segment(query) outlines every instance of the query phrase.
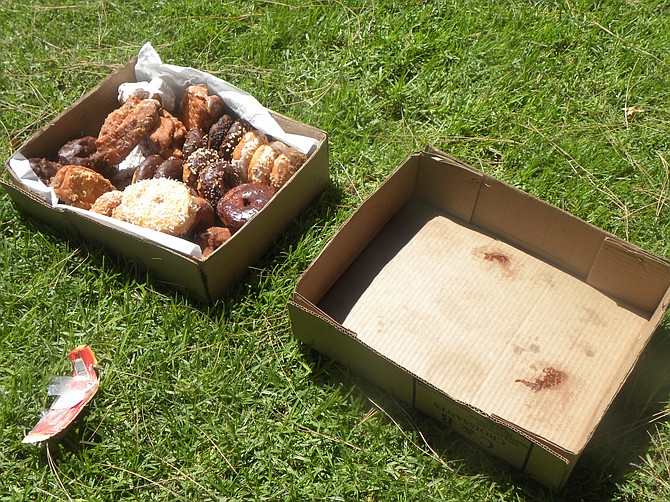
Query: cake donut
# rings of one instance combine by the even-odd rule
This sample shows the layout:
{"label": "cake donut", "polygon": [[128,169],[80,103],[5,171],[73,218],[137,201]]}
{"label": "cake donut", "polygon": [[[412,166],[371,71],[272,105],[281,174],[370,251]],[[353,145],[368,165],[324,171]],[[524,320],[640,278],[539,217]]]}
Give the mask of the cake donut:
{"label": "cake donut", "polygon": [[274,188],[260,183],[245,183],[237,186],[228,191],[218,202],[216,206],[216,213],[225,225],[234,233],[238,230],[250,219],[254,216],[265,206],[275,193]]}
{"label": "cake donut", "polygon": [[268,185],[270,185],[270,176],[272,172],[275,161],[280,153],[270,145],[262,145],[257,148],[249,162],[248,173],[248,182],[261,183]]}
{"label": "cake donut", "polygon": [[306,156],[301,152],[296,149],[291,147],[280,141],[275,141],[269,144],[278,154],[273,163],[272,170],[269,177],[271,185],[277,189],[281,188],[306,161]]}
{"label": "cake donut", "polygon": [[118,208],[126,222],[175,236],[184,236],[191,230],[196,218],[198,207],[186,186],[181,182],[163,178],[153,179],[143,180],[129,186],[123,193],[122,202]]}
{"label": "cake donut", "polygon": [[112,217],[114,210],[121,204],[123,197],[123,192],[118,190],[115,190],[106,192],[97,198],[90,210],[93,212],[110,217]]}
{"label": "cake donut", "polygon": [[215,225],[217,220],[214,208],[207,200],[201,197],[195,196],[193,200],[196,206],[196,217],[194,222],[190,229],[190,232],[200,233],[205,229]]}
{"label": "cake donut", "polygon": [[269,144],[266,135],[260,131],[256,130],[252,130],[245,133],[235,148],[233,152],[231,163],[234,170],[238,173],[243,184],[251,180],[248,179],[249,163],[256,150],[262,145]]}

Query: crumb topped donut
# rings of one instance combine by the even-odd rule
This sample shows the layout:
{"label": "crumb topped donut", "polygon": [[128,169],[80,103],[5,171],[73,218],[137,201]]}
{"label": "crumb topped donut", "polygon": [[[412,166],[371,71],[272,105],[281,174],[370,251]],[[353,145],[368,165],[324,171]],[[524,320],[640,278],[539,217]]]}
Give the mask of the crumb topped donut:
{"label": "crumb topped donut", "polygon": [[183,165],[183,182],[188,186],[192,188],[196,188],[200,173],[204,171],[207,166],[219,162],[220,158],[216,151],[205,148],[200,148],[191,154]]}
{"label": "crumb topped donut", "polygon": [[187,234],[196,220],[197,206],[187,187],[181,182],[164,178],[154,178],[141,181],[131,185],[123,192],[123,198],[120,208],[125,221],[171,235],[180,236]]}
{"label": "crumb topped donut", "polygon": [[237,186],[227,192],[218,202],[216,207],[216,211],[219,217],[223,222],[233,233],[240,229],[245,223],[259,212],[269,201],[275,193],[274,188],[260,183],[245,183]]}
{"label": "crumb topped donut", "polygon": [[248,175],[249,162],[257,149],[262,145],[269,144],[266,135],[260,131],[256,130],[252,130],[245,133],[233,152],[232,160],[231,162],[236,169]]}

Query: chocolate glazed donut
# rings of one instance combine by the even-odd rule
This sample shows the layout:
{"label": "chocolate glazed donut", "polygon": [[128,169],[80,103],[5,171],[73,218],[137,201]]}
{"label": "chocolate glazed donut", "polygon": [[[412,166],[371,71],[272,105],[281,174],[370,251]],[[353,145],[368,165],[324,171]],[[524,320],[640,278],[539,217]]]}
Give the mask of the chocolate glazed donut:
{"label": "chocolate glazed donut", "polygon": [[275,189],[269,186],[259,183],[245,183],[237,186],[228,191],[218,202],[216,206],[216,213],[223,222],[233,233],[240,229],[246,222],[259,212],[272,197],[275,193]]}

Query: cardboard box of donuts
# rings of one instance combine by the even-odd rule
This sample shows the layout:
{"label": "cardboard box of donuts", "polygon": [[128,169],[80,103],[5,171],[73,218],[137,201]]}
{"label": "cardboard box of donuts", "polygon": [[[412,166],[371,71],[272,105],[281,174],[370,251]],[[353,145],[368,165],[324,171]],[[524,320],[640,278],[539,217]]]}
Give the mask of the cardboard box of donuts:
{"label": "cardboard box of donuts", "polygon": [[294,219],[329,183],[327,133],[266,109],[254,97],[224,81],[197,69],[164,64],[152,46],[147,43],[134,59],[116,71],[20,147],[6,163],[10,182],[0,181],[18,208],[42,221],[81,238],[103,244],[116,255],[139,262],[152,271],[154,277],[207,302],[217,299],[255,263]]}

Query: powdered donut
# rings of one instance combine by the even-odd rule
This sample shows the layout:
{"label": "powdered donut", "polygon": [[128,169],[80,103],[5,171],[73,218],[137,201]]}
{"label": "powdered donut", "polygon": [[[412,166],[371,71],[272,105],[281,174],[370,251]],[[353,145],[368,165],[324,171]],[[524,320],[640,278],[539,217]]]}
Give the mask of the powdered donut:
{"label": "powdered donut", "polygon": [[260,183],[246,183],[235,187],[228,191],[219,201],[216,207],[216,211],[219,217],[223,222],[233,233],[240,229],[245,223],[259,212],[267,203],[271,199],[275,192],[274,188]]}
{"label": "powdered donut", "polygon": [[197,205],[190,194],[188,188],[181,182],[164,178],[144,180],[131,185],[123,192],[123,200],[119,208],[125,221],[171,235],[180,236],[187,234],[191,229],[196,219]]}

